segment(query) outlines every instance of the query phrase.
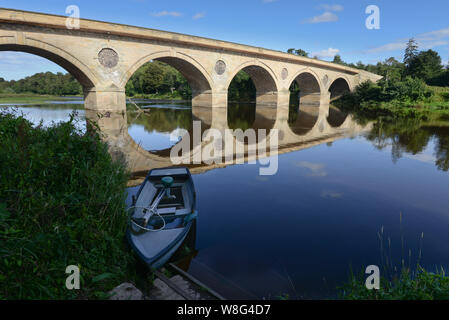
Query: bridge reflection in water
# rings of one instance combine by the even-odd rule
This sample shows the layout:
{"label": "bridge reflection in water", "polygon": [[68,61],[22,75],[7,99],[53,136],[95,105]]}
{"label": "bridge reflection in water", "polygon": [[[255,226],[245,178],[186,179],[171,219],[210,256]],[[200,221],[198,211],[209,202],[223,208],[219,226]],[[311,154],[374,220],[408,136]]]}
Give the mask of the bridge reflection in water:
{"label": "bridge reflection in water", "polygon": [[[329,143],[339,139],[370,131],[373,126],[358,124],[351,115],[347,115],[332,106],[325,108],[321,106],[302,105],[294,107],[288,105],[275,107],[250,105],[242,106],[231,106],[227,108],[240,108],[240,113],[234,113],[226,108],[216,107],[192,107],[191,118],[176,124],[171,128],[165,128],[165,131],[172,131],[180,127],[184,129],[184,135],[171,147],[155,151],[146,150],[132,138],[128,132],[128,123],[141,123],[153,126],[161,125],[161,121],[154,115],[145,113],[126,112],[116,113],[109,112],[100,113],[86,109],[86,119],[97,123],[103,138],[109,145],[111,153],[114,157],[124,159],[133,177],[130,185],[139,185],[148,171],[154,168],[169,167],[174,165],[170,157],[171,149],[178,144],[190,145],[189,155],[183,157],[182,160],[191,164],[185,166],[189,167],[193,174],[200,173],[217,168],[225,167],[234,164],[237,156],[243,158],[245,163],[275,155],[270,152],[270,133],[274,129],[278,129],[278,154],[288,153],[312,147],[320,144]],[[249,144],[247,139],[242,140],[234,137],[223,138],[222,145],[223,155],[222,159],[211,164],[204,163],[194,164],[193,160],[195,156],[202,152],[203,148],[210,143],[217,143],[210,140],[203,141],[194,146],[192,121],[201,121],[201,136],[208,129],[217,129],[225,137],[224,130],[233,129],[265,129],[267,133],[265,141],[257,140],[258,144],[265,145],[266,154],[255,154],[250,151],[258,148],[253,144]],[[240,119],[238,115],[243,113],[242,108],[249,112]],[[318,110],[329,110],[329,114],[322,113]],[[225,147],[230,143],[236,147],[230,148]]]}

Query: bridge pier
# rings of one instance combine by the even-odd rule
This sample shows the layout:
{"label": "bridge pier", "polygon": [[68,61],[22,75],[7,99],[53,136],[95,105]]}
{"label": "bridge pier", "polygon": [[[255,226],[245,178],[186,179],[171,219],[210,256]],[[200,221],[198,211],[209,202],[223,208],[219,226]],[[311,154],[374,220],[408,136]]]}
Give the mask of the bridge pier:
{"label": "bridge pier", "polygon": [[307,105],[319,105],[323,103],[329,103],[330,101],[330,92],[320,93],[316,93],[300,92],[300,104]]}
{"label": "bridge pier", "polygon": [[319,107],[320,113],[327,117],[329,113],[330,96],[331,96],[330,92],[320,93],[309,93],[305,92],[301,93],[300,91],[300,106],[315,106]]}
{"label": "bridge pier", "polygon": [[228,95],[227,91],[213,91],[209,90],[204,92],[192,92],[192,107],[227,107],[228,99]]}
{"label": "bridge pier", "polygon": [[257,91],[256,94],[256,104],[259,105],[272,106],[276,106],[278,102],[278,92],[269,91],[267,92],[261,91]]}
{"label": "bridge pier", "polygon": [[90,110],[98,111],[121,112],[126,112],[126,95],[125,90],[99,90],[95,88],[84,90],[85,109]]}

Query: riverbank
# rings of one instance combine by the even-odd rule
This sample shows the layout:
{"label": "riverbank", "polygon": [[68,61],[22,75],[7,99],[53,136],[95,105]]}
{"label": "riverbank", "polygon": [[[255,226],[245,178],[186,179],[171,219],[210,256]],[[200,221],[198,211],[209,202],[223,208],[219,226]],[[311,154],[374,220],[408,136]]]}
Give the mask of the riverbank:
{"label": "riverbank", "polygon": [[382,82],[378,84],[367,82],[363,83],[350,93],[333,102],[339,109],[353,113],[360,118],[367,118],[373,120],[377,120],[381,119],[386,120],[409,119],[411,118],[436,121],[440,120],[445,121],[449,120],[449,88],[429,86],[422,81],[418,79],[407,78],[406,80],[395,82]]}
{"label": "riverbank", "polygon": [[[0,105],[3,104],[5,105],[10,104],[26,104],[24,105],[44,104],[50,101],[61,101],[84,100],[83,96],[63,96],[49,95],[27,94],[0,94]],[[173,101],[180,102],[190,101],[175,92],[174,94],[155,94],[135,95],[131,97],[127,97],[127,100],[131,100],[133,102],[140,100],[147,100],[151,102],[169,102]]]}
{"label": "riverbank", "polygon": [[15,104],[13,103],[22,104],[35,104],[44,103],[48,101],[69,101],[82,98],[81,96],[63,96],[49,95],[27,94],[0,94],[0,104]]}

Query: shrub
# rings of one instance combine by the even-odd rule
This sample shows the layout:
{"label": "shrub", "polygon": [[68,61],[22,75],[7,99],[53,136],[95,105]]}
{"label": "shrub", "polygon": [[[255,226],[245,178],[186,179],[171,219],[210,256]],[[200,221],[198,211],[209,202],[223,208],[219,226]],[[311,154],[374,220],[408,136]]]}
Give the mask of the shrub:
{"label": "shrub", "polygon": [[[133,260],[124,240],[127,217],[124,210],[124,202],[127,174],[123,164],[112,160],[106,146],[91,129],[85,134],[76,129],[73,114],[70,120],[45,129],[40,125],[35,127],[21,115],[2,112],[0,118],[0,299],[54,299],[77,298],[103,298],[105,292],[122,280],[127,280],[134,275],[130,264]],[[81,290],[68,291],[65,287],[65,270],[68,265],[79,265],[81,275]]]}
{"label": "shrub", "polygon": [[431,91],[427,87],[423,80],[407,77],[404,81],[396,82],[390,82],[386,84],[385,88],[385,92],[383,101],[390,101],[395,100],[403,102],[417,102],[422,100],[431,96]]}

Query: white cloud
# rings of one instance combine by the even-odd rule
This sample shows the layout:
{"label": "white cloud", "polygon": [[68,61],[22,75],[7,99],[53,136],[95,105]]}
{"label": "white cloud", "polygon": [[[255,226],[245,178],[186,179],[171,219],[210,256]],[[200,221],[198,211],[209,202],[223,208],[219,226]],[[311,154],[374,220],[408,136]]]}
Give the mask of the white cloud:
{"label": "white cloud", "polygon": [[437,160],[435,156],[431,154],[423,153],[414,155],[406,153],[405,155],[404,153],[404,157],[407,158],[419,161],[420,162],[432,164],[434,164]]}
{"label": "white cloud", "polygon": [[193,16],[194,21],[195,20],[197,20],[205,17],[206,14],[204,12],[201,12],[196,14]]}
{"label": "white cloud", "polygon": [[297,162],[297,166],[307,169],[310,171],[307,175],[307,176],[316,177],[323,177],[327,176],[327,173],[325,169],[325,165],[324,164],[308,162],[306,161],[302,161],[298,163]]}
{"label": "white cloud", "polygon": [[[419,34],[414,37],[417,42],[420,49],[430,49],[441,46],[448,45],[449,43],[449,27],[444,29],[438,30],[425,33]],[[404,38],[381,46],[366,50],[365,53],[375,53],[392,51],[405,50],[408,39]]]}
{"label": "white cloud", "polygon": [[323,4],[319,6],[319,9],[326,10],[324,11],[329,11],[340,12],[344,10],[344,7],[342,5],[334,4],[336,5]]}
{"label": "white cloud", "polygon": [[335,14],[331,12],[327,11],[322,14],[323,15],[315,16],[302,22],[305,23],[309,23],[311,24],[329,22],[333,22],[338,21],[338,16]]}
{"label": "white cloud", "polygon": [[153,13],[152,15],[156,17],[168,16],[177,17],[182,16],[182,13],[174,11],[160,11],[162,12]]}
{"label": "white cloud", "polygon": [[55,73],[60,72],[66,73],[66,71],[58,65],[46,59],[39,56],[22,52],[12,52],[6,51],[4,52],[0,52],[0,77],[4,78],[8,80],[17,80],[25,77],[30,76],[36,73],[50,71]]}
{"label": "white cloud", "polygon": [[324,58],[332,58],[340,52],[340,50],[335,48],[327,48],[329,49],[318,51],[320,52],[313,52],[312,55],[313,57]]}

